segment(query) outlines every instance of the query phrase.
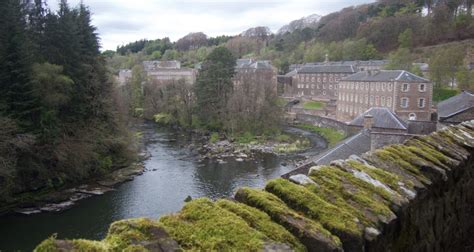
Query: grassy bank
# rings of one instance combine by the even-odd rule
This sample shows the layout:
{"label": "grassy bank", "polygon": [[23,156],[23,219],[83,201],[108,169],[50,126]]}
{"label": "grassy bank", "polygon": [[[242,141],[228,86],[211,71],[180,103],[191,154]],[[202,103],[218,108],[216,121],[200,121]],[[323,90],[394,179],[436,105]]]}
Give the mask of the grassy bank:
{"label": "grassy bank", "polygon": [[307,101],[309,102],[305,102],[303,106],[304,109],[313,110],[320,110],[325,108],[325,104],[323,102],[311,101]]}
{"label": "grassy bank", "polygon": [[316,133],[320,135],[328,142],[329,146],[333,146],[345,138],[346,136],[344,133],[332,128],[327,128],[319,127],[307,124],[298,124],[300,125],[296,125],[296,127],[310,131]]}

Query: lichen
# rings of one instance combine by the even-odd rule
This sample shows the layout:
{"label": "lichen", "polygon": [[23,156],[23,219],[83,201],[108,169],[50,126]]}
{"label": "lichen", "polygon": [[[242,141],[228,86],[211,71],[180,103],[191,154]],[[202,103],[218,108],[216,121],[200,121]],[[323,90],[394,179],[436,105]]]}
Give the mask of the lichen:
{"label": "lichen", "polygon": [[139,246],[133,243],[137,241],[151,241],[157,238],[151,235],[151,231],[162,228],[160,224],[156,221],[144,218],[135,219],[123,220],[115,222],[110,226],[108,234],[104,241],[107,243],[112,250],[120,251],[128,248],[131,249],[131,248],[138,249]]}
{"label": "lichen", "polygon": [[393,190],[401,193],[399,184],[400,182],[406,185],[406,181],[403,181],[400,177],[395,174],[386,171],[382,169],[376,168],[372,168],[366,165],[354,160],[350,160],[346,161],[347,166],[348,165],[352,168],[366,173],[375,179],[382,182],[383,183],[388,186]]}
{"label": "lichen", "polygon": [[294,208],[302,211],[309,217],[321,223],[323,227],[336,234],[345,236],[347,235],[359,237],[362,235],[362,230],[356,220],[357,218],[346,209],[339,208],[323,199],[306,188],[295,184],[285,179],[276,179],[268,182],[264,189],[276,195],[288,204]]}
{"label": "lichen", "polygon": [[281,226],[271,220],[269,215],[255,208],[248,206],[244,204],[235,202],[228,200],[220,200],[215,203],[220,207],[237,215],[241,218],[246,221],[248,225],[257,230],[261,232],[271,239],[277,242],[281,243],[290,244],[294,250],[299,251],[304,251],[306,250],[303,244],[300,243],[291,233]]}
{"label": "lichen", "polygon": [[219,251],[257,251],[262,249],[265,242],[272,240],[262,233],[250,227],[245,221],[234,214],[219,207],[208,199],[202,198],[188,202],[178,214],[160,217],[160,221],[168,232],[180,245],[183,249],[190,250]]}

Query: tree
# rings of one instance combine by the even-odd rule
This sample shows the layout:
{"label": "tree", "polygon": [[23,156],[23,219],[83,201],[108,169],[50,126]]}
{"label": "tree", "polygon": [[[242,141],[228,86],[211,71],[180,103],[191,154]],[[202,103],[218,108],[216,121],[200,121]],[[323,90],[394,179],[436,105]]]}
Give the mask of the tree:
{"label": "tree", "polygon": [[393,70],[403,70],[410,71],[412,68],[412,61],[413,63],[412,55],[408,49],[406,48],[399,48],[397,51],[390,53],[389,58],[389,62],[387,66],[386,65],[386,69]]}
{"label": "tree", "polygon": [[398,39],[399,45],[400,43],[400,48],[406,48],[410,50],[411,51],[413,47],[413,32],[411,28],[407,28],[406,30],[399,35]]}
{"label": "tree", "polygon": [[459,46],[457,47],[450,47],[445,49],[441,48],[434,52],[431,57],[429,62],[430,70],[430,77],[434,82],[437,88],[441,88],[444,86],[449,86],[453,87],[456,79],[456,73],[462,68],[465,50],[465,49]]}
{"label": "tree", "polygon": [[2,94],[0,100],[0,115],[8,116],[17,120],[17,122],[24,130],[37,128],[39,109],[38,101],[33,94],[33,88],[30,74],[31,72],[32,59],[28,53],[28,42],[25,34],[26,26],[23,14],[23,9],[18,0],[7,0],[0,8],[1,13],[0,20],[0,91]]}
{"label": "tree", "polygon": [[202,65],[202,69],[198,76],[195,87],[195,92],[199,114],[198,114],[202,122],[209,127],[215,129],[222,129],[225,114],[226,104],[229,98],[233,88],[232,78],[234,75],[234,69],[236,62],[236,60],[230,51],[224,47],[217,47],[214,51],[209,54]]}

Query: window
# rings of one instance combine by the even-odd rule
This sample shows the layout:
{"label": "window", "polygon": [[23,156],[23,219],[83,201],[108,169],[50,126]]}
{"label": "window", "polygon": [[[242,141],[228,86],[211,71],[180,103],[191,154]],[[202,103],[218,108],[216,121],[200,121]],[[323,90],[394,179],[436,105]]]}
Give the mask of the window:
{"label": "window", "polygon": [[387,99],[387,106],[390,107],[392,106],[392,99],[393,98],[389,97]]}
{"label": "window", "polygon": [[416,114],[414,113],[410,113],[409,116],[409,120],[416,120]]}
{"label": "window", "polygon": [[381,106],[385,106],[386,102],[385,104],[385,96],[382,96],[381,99]]}
{"label": "window", "polygon": [[404,92],[408,92],[409,90],[409,84],[407,83],[403,83],[402,86],[402,91]]}
{"label": "window", "polygon": [[329,89],[332,89],[333,87],[333,85],[331,83],[329,86]]}
{"label": "window", "polygon": [[326,95],[326,91],[323,91],[323,95]]}
{"label": "window", "polygon": [[357,91],[359,88],[359,83],[356,83],[355,88]]}
{"label": "window", "polygon": [[418,107],[420,108],[424,108],[425,106],[425,99],[424,98],[420,98],[418,101]]}
{"label": "window", "polygon": [[386,87],[386,83],[382,83],[382,91],[385,91]]}
{"label": "window", "polygon": [[426,90],[426,84],[423,83],[419,85],[419,91],[421,92],[425,92]]}
{"label": "window", "polygon": [[376,83],[376,91],[379,91],[380,87],[380,83]]}
{"label": "window", "polygon": [[407,108],[409,103],[409,99],[407,98],[401,98],[401,102],[400,106],[403,108]]}
{"label": "window", "polygon": [[306,84],[306,88],[309,89],[309,84]]}
{"label": "window", "polygon": [[311,84],[311,88],[314,89],[315,87],[315,85],[313,84]]}
{"label": "window", "polygon": [[373,105],[374,103],[374,97],[372,94],[370,97],[370,105]]}
{"label": "window", "polygon": [[375,105],[378,106],[379,106],[379,96],[375,96]]}
{"label": "window", "polygon": [[388,85],[388,90],[391,91],[392,91],[393,85],[394,84],[390,83]]}

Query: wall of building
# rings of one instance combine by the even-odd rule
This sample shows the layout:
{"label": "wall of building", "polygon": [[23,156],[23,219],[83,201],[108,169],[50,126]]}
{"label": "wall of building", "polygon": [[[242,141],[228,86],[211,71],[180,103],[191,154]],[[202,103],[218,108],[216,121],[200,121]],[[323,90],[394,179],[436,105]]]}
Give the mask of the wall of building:
{"label": "wall of building", "polygon": [[[417,118],[414,120],[425,121],[430,121],[431,119],[432,96],[433,90],[433,85],[429,83],[416,83],[396,82],[395,102],[395,106],[393,110],[397,115],[403,119],[407,120],[410,118],[410,114],[414,114]],[[402,107],[401,102],[403,98],[408,98],[408,107]],[[424,106],[422,107],[419,106],[419,99],[424,99]],[[403,84],[407,83],[409,87],[409,89],[405,91],[403,89]],[[425,85],[425,91],[420,91],[420,85]]]}

